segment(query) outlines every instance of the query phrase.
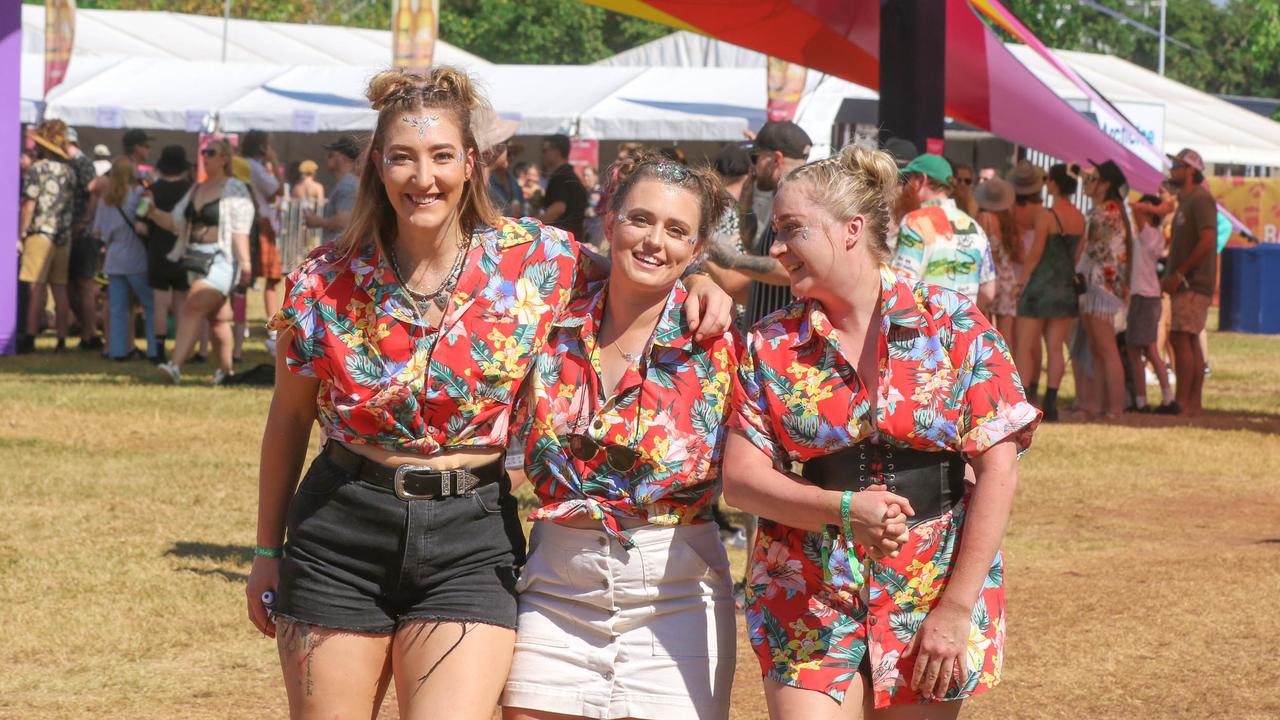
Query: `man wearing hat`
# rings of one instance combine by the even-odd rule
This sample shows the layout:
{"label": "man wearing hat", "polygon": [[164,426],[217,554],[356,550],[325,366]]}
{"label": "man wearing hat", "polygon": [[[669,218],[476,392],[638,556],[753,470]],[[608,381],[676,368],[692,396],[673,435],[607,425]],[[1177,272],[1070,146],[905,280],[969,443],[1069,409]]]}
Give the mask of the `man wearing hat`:
{"label": "man wearing hat", "polygon": [[68,274],[68,291],[71,309],[79,325],[81,340],[79,350],[101,350],[105,344],[98,333],[97,300],[98,286],[94,280],[98,267],[99,241],[91,232],[96,206],[93,188],[97,175],[93,162],[78,146],[78,134],[74,128],[67,128],[67,154],[75,176],[72,217],[71,246]]}
{"label": "man wearing hat", "polygon": [[771,220],[772,194],[786,175],[806,162],[813,143],[805,131],[791,121],[768,121],[755,136],[753,148],[756,198],[769,197],[770,201],[753,203],[753,211],[763,231],[750,256],[740,256],[731,268],[744,272],[754,279],[749,290],[745,324],[748,328],[765,316],[791,303],[794,299],[791,293],[789,276],[777,261],[768,256],[774,237]]}
{"label": "man wearing hat", "polygon": [[477,145],[480,152],[483,179],[492,204],[503,216],[520,217],[526,214],[523,192],[511,171],[508,147],[508,142],[520,126],[519,121],[503,118],[491,109],[487,108],[474,114],[472,119]]}
{"label": "man wearing hat", "polygon": [[995,295],[995,269],[988,238],[978,223],[970,216],[958,208],[951,195],[953,177],[950,162],[937,154],[925,154],[917,157],[902,169],[906,183],[901,192],[914,194],[920,199],[920,207],[905,216],[900,223],[897,244],[890,266],[904,277],[952,289],[972,298],[983,311],[990,307]]}
{"label": "man wearing hat", "polygon": [[321,216],[310,214],[304,215],[304,222],[308,228],[322,228],[322,244],[333,245],[349,223],[358,188],[358,182],[353,170],[356,160],[360,156],[361,146],[352,135],[343,135],[333,142],[323,146],[327,152],[326,165],[328,171],[334,174],[337,180],[332,189],[328,191],[326,203]]}
{"label": "man wearing hat", "polygon": [[75,175],[66,150],[67,127],[62,120],[45,120],[27,138],[34,143],[36,159],[24,177],[22,201],[20,206],[19,235],[21,246],[19,280],[29,284],[29,300],[27,308],[26,333],[19,336],[17,349],[20,354],[34,351],[34,340],[40,329],[40,320],[46,308],[47,291],[52,287],[56,313],[57,350],[65,350],[67,329],[69,322],[69,305],[66,285],[70,258],[71,233],[73,222]]}
{"label": "man wearing hat", "polygon": [[1215,200],[1204,185],[1204,163],[1198,152],[1187,147],[1171,157],[1170,180],[1178,190],[1179,204],[1172,224],[1171,243],[1161,290],[1171,295],[1170,343],[1174,354],[1176,381],[1176,398],[1170,412],[1188,415],[1201,414],[1205,359],[1199,336],[1205,327],[1208,311],[1217,280],[1218,255],[1216,241],[1217,208]]}

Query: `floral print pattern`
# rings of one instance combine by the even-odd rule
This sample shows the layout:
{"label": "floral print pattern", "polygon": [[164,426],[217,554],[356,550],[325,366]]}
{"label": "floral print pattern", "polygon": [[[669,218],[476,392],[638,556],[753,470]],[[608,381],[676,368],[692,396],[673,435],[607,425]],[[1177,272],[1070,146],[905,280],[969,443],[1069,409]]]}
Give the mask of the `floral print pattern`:
{"label": "floral print pattern", "polygon": [[35,205],[27,233],[46,235],[55,246],[66,245],[71,239],[71,233],[75,217],[75,174],[71,165],[66,162],[46,158],[35,162],[28,170],[24,179],[23,200],[34,201]]}
{"label": "floral print pattern", "polygon": [[[610,397],[603,386],[598,334],[608,293],[607,280],[586,286],[552,327],[550,337],[531,374],[527,398],[520,411],[525,467],[541,505],[529,519],[557,521],[572,517],[588,517],[601,521],[607,532],[628,546],[632,543],[618,518],[642,519],[651,524],[668,526],[711,521],[710,507],[719,490],[719,472],[731,386],[740,340],[732,331],[697,343],[688,329],[683,309],[688,293],[680,282],[672,289],[647,352],[628,368]],[[627,474],[612,469],[602,451],[585,463],[569,453],[567,434],[586,433],[600,443],[624,445],[639,451],[640,463]]]}
{"label": "floral print pattern", "polygon": [[1090,212],[1079,269],[1086,277],[1087,287],[1104,289],[1118,300],[1123,301],[1127,299],[1129,291],[1129,270],[1128,245],[1124,210],[1119,203],[1109,200],[1095,206]]}
{"label": "floral print pattern", "polygon": [[[1027,401],[1004,340],[966,297],[939,286],[909,282],[882,266],[879,376],[869,389],[841,353],[834,330],[816,300],[802,299],[764,319],[750,332],[734,385],[732,427],[744,433],[780,470],[869,440],[924,451],[958,451],[970,458],[1009,438],[1026,450],[1041,414]],[[762,519],[747,590],[749,635],[765,675],[779,682],[825,692],[840,702],[864,660],[871,671],[875,706],[926,701],[908,686],[915,659],[900,657],[945,589],[964,524],[967,499],[942,516],[914,526],[898,558],[870,563],[860,545],[850,560],[842,537],[797,529]],[[1004,641],[1003,564],[997,554],[974,612],[966,665],[945,698],[963,699],[989,689],[999,681]],[[865,585],[855,583],[849,562],[865,564]],[[875,392],[874,416],[870,393]]]}
{"label": "floral print pattern", "polygon": [[503,219],[498,227],[477,228],[460,277],[438,328],[419,318],[374,242],[347,259],[331,246],[321,246],[288,277],[286,303],[268,327],[295,330],[286,358],[291,372],[320,380],[317,416],[327,439],[429,455],[453,448],[506,447],[513,402],[531,364],[544,343],[554,316],[563,308],[572,291],[579,245],[563,232],[532,219]]}

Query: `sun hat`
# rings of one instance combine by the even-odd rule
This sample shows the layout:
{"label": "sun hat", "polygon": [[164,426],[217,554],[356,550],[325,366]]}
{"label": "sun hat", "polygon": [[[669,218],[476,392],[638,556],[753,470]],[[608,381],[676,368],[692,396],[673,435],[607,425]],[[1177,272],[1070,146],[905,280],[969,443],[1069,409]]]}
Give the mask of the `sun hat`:
{"label": "sun hat", "polygon": [[1017,195],[1032,195],[1040,193],[1045,183],[1045,171],[1041,168],[1026,160],[1020,160],[1012,170],[1007,174],[1006,179]]}
{"label": "sun hat", "polygon": [[1015,194],[1013,186],[1009,183],[997,177],[994,177],[979,185],[974,191],[974,196],[980,209],[993,212],[998,212],[1006,210],[1012,207],[1015,201]]}
{"label": "sun hat", "polygon": [[174,175],[187,171],[191,166],[187,159],[184,147],[180,145],[170,145],[163,148],[159,159],[156,164],[156,168],[161,174]]}
{"label": "sun hat", "polygon": [[60,120],[47,120],[26,134],[29,139],[44,149],[65,160],[70,158],[65,150],[67,126]]}
{"label": "sun hat", "polygon": [[1184,148],[1175,155],[1168,156],[1171,160],[1185,164],[1199,172],[1204,173],[1205,165],[1201,155],[1196,151],[1190,148]]}
{"label": "sun hat", "polygon": [[953,176],[951,165],[944,157],[936,154],[927,153],[918,156],[901,169],[901,174],[906,175],[920,173],[940,183],[948,183]]}
{"label": "sun hat", "polygon": [[98,144],[94,146],[93,151],[94,156],[98,158],[108,159],[111,157],[111,153],[108,147],[104,144]]}
{"label": "sun hat", "polygon": [[513,137],[521,125],[520,121],[501,117],[498,113],[490,108],[485,107],[472,114],[472,124],[473,132],[479,151],[483,153],[508,140]]}

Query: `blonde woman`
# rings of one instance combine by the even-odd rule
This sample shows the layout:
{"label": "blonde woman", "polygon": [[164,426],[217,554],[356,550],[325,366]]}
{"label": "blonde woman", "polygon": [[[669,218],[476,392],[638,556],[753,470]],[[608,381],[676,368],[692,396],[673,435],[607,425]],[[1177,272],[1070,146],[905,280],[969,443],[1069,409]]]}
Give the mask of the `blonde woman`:
{"label": "blonde woman", "polygon": [[[131,295],[143,306],[147,328],[153,328],[153,292],[147,281],[147,249],[138,232],[146,227],[138,222],[136,211],[144,190],[138,182],[136,167],[130,159],[121,157],[115,160],[108,176],[106,189],[95,211],[94,231],[106,248],[102,271],[108,276],[109,320],[108,356],[118,361],[128,360],[136,354],[131,310]],[[156,338],[148,332],[148,357],[156,357]]]}
{"label": "blonde woman", "polygon": [[218,365],[211,384],[218,384],[233,373],[233,342],[230,322],[232,317],[229,299],[234,289],[249,284],[249,232],[254,212],[252,196],[244,183],[229,174],[232,157],[230,145],[226,140],[213,140],[201,151],[207,180],[195,185],[169,214],[155,209],[148,215],[161,227],[177,234],[178,240],[167,258],[187,268],[190,288],[179,318],[175,347],[170,361],[156,366],[169,383],[179,384],[183,366],[191,356],[202,332],[202,320],[207,320]]}
{"label": "blonde woman", "polygon": [[[524,538],[503,464],[513,405],[534,356],[540,351],[579,274],[578,244],[564,233],[529,219],[501,218],[488,201],[472,117],[489,106],[464,72],[437,66],[425,76],[389,70],[374,77],[366,91],[378,121],[359,162],[359,186],[350,224],[335,246],[321,246],[289,278],[283,308],[269,325],[279,333],[276,385],[261,452],[256,556],[247,587],[248,615],[260,632],[276,638],[292,718],[376,716],[385,688],[394,680],[401,718],[490,719],[506,678],[515,640],[517,571],[524,558]],[[702,299],[714,299],[713,321],[690,321],[699,334],[723,331],[728,324],[730,300],[717,290]],[[313,423],[319,420],[327,444],[299,484]]]}

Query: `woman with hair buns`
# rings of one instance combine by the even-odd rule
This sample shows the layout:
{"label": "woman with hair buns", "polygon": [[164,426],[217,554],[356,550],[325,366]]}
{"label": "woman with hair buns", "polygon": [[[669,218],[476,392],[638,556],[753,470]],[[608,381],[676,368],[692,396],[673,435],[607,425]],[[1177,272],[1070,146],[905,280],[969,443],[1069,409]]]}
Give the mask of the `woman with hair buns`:
{"label": "woman with hair buns", "polygon": [[[967,297],[936,285],[908,282],[883,264],[889,255],[884,233],[897,172],[891,155],[849,146],[836,157],[799,167],[784,179],[772,209],[777,239],[771,253],[788,272],[798,301],[757,323],[748,337],[732,394],[735,411],[725,453],[724,484],[726,502],[762,517],[747,590],[749,636],[761,664],[770,714],[775,720],[831,718],[936,718],[957,716],[961,700],[987,690],[999,681],[1005,634],[1001,544],[1016,484],[1017,453],[1028,446],[1040,414],[1026,399],[1004,341]],[[964,482],[966,462],[976,471],[976,483]],[[801,474],[791,472],[792,462],[804,464]]]}
{"label": "woman with hair buns", "polygon": [[612,259],[610,277],[581,289],[553,325],[550,337],[531,374],[522,413],[523,461],[541,506],[533,512],[530,556],[521,574],[516,652],[503,700],[507,720],[578,717],[668,720],[727,718],[735,663],[736,616],[729,565],[711,509],[716,498],[730,386],[740,340],[733,332],[696,342],[685,323],[687,292],[679,279],[701,251],[725,209],[719,178],[708,168],[688,168],[661,155],[642,153],[615,164],[603,229]]}
{"label": "woman with hair buns", "polygon": [[[503,463],[512,408],[528,370],[582,270],[575,240],[534,220],[501,218],[488,203],[471,114],[488,106],[464,72],[437,66],[424,76],[389,70],[372,78],[367,94],[379,118],[359,165],[359,189],[349,226],[335,245],[318,248],[288,279],[287,298],[270,326],[279,332],[277,381],[261,455],[256,555],[247,588],[249,618],[265,635],[276,636],[292,718],[375,716],[387,685],[394,678],[401,718],[436,717],[445,707],[450,718],[488,720],[492,715],[509,667],[516,626],[515,583],[525,544]],[[693,326],[709,335],[728,326],[729,300],[721,292],[707,291],[701,307],[717,306]],[[317,419],[327,442],[298,484],[312,429]]]}

